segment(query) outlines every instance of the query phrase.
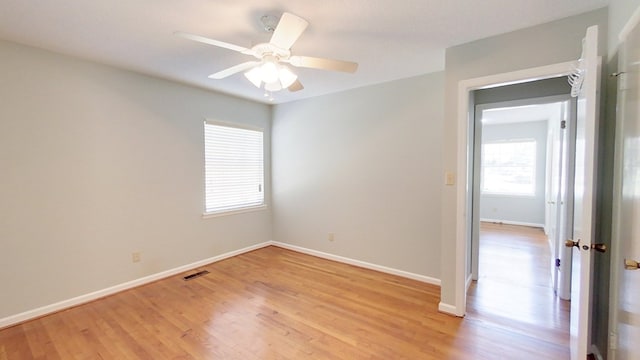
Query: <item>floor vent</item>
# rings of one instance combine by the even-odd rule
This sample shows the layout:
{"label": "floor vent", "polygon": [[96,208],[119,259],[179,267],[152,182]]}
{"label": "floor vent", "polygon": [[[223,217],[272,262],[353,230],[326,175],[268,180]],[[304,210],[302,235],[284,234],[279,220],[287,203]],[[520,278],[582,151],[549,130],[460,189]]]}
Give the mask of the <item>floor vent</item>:
{"label": "floor vent", "polygon": [[183,278],[185,281],[194,279],[195,278],[205,275],[209,273],[209,271],[205,270],[201,270],[203,271],[196,272],[196,273],[185,276]]}

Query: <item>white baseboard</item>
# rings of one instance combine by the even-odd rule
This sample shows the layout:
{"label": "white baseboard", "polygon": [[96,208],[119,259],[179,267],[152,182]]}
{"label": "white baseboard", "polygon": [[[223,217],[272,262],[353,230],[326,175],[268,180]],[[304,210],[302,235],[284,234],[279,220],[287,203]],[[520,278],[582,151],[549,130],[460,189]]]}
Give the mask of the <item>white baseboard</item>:
{"label": "white baseboard", "polygon": [[441,281],[439,279],[387,267],[366,262],[323,252],[280,242],[272,242],[272,245],[302,253],[326,259],[373,270],[398,276],[415,280],[426,283],[441,286]]}
{"label": "white baseboard", "polygon": [[495,219],[487,219],[481,218],[480,221],[481,222],[495,223],[502,224],[511,225],[524,226],[540,228],[544,229],[544,224],[533,223],[523,222],[505,220]]}
{"label": "white baseboard", "polygon": [[66,309],[92,301],[149,283],[181,273],[206,265],[261,248],[272,245],[272,241],[269,241],[233,251],[168,270],[147,276],[90,293],[48,305],[0,319],[0,329],[14,325]]}
{"label": "white baseboard", "polygon": [[[431,284],[440,286],[440,279],[412,273],[365,262],[340,256],[330,254],[293,245],[271,241],[262,243],[233,251],[168,270],[147,276],[90,293],[6,317],[0,319],[0,329],[1,329],[63,310],[86,303],[133,288],[172,276],[235,256],[271,245],[347,264],[395,275]],[[455,311],[440,310],[443,312],[450,313],[455,315]]]}
{"label": "white baseboard", "polygon": [[457,314],[456,307],[453,305],[448,304],[441,302],[440,302],[438,306],[438,310],[443,313],[454,316],[459,317],[461,317]]}

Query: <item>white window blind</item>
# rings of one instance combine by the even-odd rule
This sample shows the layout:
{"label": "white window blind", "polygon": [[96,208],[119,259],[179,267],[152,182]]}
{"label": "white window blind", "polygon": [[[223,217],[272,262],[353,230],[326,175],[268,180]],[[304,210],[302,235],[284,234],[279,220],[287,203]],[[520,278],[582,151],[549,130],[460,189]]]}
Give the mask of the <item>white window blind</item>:
{"label": "white window blind", "polygon": [[245,209],[264,205],[264,196],[263,147],[263,131],[208,122],[204,123],[205,146],[205,214],[218,213]]}
{"label": "white window blind", "polygon": [[486,143],[482,145],[482,162],[481,180],[482,192],[506,195],[527,196],[535,196],[536,159],[536,141],[532,139],[525,139],[523,140],[496,142]]}

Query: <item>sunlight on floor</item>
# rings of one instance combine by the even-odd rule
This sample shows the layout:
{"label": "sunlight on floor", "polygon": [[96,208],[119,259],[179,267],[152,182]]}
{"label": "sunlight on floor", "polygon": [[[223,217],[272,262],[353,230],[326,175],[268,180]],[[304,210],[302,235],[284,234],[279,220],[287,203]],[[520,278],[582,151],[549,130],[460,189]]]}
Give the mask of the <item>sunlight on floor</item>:
{"label": "sunlight on floor", "polygon": [[[557,340],[561,344],[568,344],[569,314],[570,303],[557,298],[552,288],[551,277],[551,257],[547,239],[542,230],[508,225],[482,224],[480,237],[479,280],[473,283],[469,292],[469,310],[471,317],[501,323],[506,327],[513,327],[525,331],[535,329],[541,333],[558,334]],[[553,336],[544,335],[552,340]]]}

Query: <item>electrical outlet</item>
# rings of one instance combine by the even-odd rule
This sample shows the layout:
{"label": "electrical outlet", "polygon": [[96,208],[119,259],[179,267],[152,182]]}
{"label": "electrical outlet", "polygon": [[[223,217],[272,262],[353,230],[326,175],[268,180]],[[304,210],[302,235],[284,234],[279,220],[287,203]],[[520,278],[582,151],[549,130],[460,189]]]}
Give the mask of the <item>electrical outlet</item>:
{"label": "electrical outlet", "polygon": [[132,255],[132,262],[136,263],[141,261],[141,253],[139,252],[133,252]]}
{"label": "electrical outlet", "polygon": [[328,241],[333,241],[335,240],[334,233],[328,233]]}

